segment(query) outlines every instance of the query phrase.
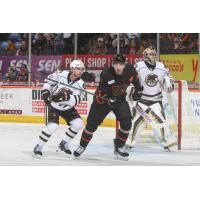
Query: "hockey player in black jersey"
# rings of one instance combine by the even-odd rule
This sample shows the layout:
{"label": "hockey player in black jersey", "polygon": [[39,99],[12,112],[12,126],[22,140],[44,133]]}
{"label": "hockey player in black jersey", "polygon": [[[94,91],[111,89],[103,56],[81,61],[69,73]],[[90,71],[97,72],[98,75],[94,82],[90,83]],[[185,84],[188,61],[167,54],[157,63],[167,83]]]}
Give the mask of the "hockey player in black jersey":
{"label": "hockey player in black jersey", "polygon": [[125,63],[126,58],[120,54],[116,54],[113,59],[113,66],[103,70],[100,76],[100,82],[98,87],[96,91],[96,95],[93,100],[89,113],[86,126],[82,133],[80,142],[80,146],[74,151],[74,156],[79,157],[84,151],[92,138],[93,134],[97,129],[98,127],[103,121],[108,114],[113,111],[117,119],[120,123],[120,128],[116,134],[116,138],[114,140],[114,155],[124,159],[128,159],[129,154],[123,148],[128,136],[129,132],[131,128],[132,120],[130,109],[125,97],[126,97],[126,90],[129,84],[133,84],[135,87],[135,91],[134,96],[138,96],[142,88],[139,82],[137,73],[132,65],[126,64]]}

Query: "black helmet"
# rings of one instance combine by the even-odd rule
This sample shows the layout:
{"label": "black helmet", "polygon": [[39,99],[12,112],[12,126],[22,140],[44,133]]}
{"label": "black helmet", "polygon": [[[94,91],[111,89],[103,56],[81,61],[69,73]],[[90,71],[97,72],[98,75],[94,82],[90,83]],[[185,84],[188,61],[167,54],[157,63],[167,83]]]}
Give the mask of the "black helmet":
{"label": "black helmet", "polygon": [[122,54],[116,54],[115,56],[114,54],[113,60],[113,64],[120,63],[125,64],[126,60],[125,56]]}

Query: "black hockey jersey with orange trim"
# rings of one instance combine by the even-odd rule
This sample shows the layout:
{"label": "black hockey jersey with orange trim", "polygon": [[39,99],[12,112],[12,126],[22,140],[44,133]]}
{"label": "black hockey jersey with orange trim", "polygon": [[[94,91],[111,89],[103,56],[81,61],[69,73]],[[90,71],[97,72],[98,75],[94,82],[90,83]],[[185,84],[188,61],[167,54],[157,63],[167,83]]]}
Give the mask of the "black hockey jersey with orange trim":
{"label": "black hockey jersey with orange trim", "polygon": [[118,98],[125,99],[126,95],[126,90],[128,86],[132,83],[135,87],[135,90],[141,90],[141,86],[139,80],[138,75],[135,69],[132,65],[127,64],[125,67],[122,75],[117,75],[115,72],[113,67],[106,68],[106,69],[101,72],[100,77],[100,82],[98,87],[96,91],[97,96],[100,96],[95,98],[96,102],[100,104],[105,103],[103,99],[99,97],[113,97]]}

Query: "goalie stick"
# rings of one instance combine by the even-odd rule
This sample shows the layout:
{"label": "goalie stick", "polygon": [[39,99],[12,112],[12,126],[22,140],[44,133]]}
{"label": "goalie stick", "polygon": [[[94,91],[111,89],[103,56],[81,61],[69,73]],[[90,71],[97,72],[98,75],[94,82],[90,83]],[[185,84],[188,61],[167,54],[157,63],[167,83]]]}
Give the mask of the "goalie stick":
{"label": "goalie stick", "polygon": [[[168,126],[169,125],[165,122],[160,123],[156,123],[152,117],[144,110],[143,109],[140,105],[136,104],[135,108],[137,111],[145,120],[152,128],[155,128],[160,129],[166,127],[164,126]],[[149,113],[152,112],[150,108]]]}

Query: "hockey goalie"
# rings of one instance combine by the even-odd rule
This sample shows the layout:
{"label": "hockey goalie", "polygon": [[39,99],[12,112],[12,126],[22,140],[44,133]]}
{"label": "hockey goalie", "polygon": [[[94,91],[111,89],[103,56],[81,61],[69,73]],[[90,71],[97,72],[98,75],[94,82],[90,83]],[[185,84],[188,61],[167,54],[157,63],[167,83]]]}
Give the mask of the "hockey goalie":
{"label": "hockey goalie", "polygon": [[134,88],[127,90],[127,96],[131,97],[130,107],[131,107],[133,118],[132,129],[129,135],[128,139],[126,143],[126,148],[131,149],[133,148],[140,134],[144,129],[145,122],[151,126],[153,131],[153,134],[156,140],[162,148],[169,150],[170,147],[174,145],[177,141],[176,137],[172,132],[168,123],[167,123],[162,103],[162,90],[165,90],[165,92],[170,93],[174,90],[174,79],[170,75],[168,69],[164,67],[163,63],[159,62],[156,62],[156,52],[154,48],[150,46],[144,50],[143,54],[144,60],[136,63],[134,67],[136,68],[140,81],[141,85],[143,86],[143,90],[140,96],[134,96]]}

